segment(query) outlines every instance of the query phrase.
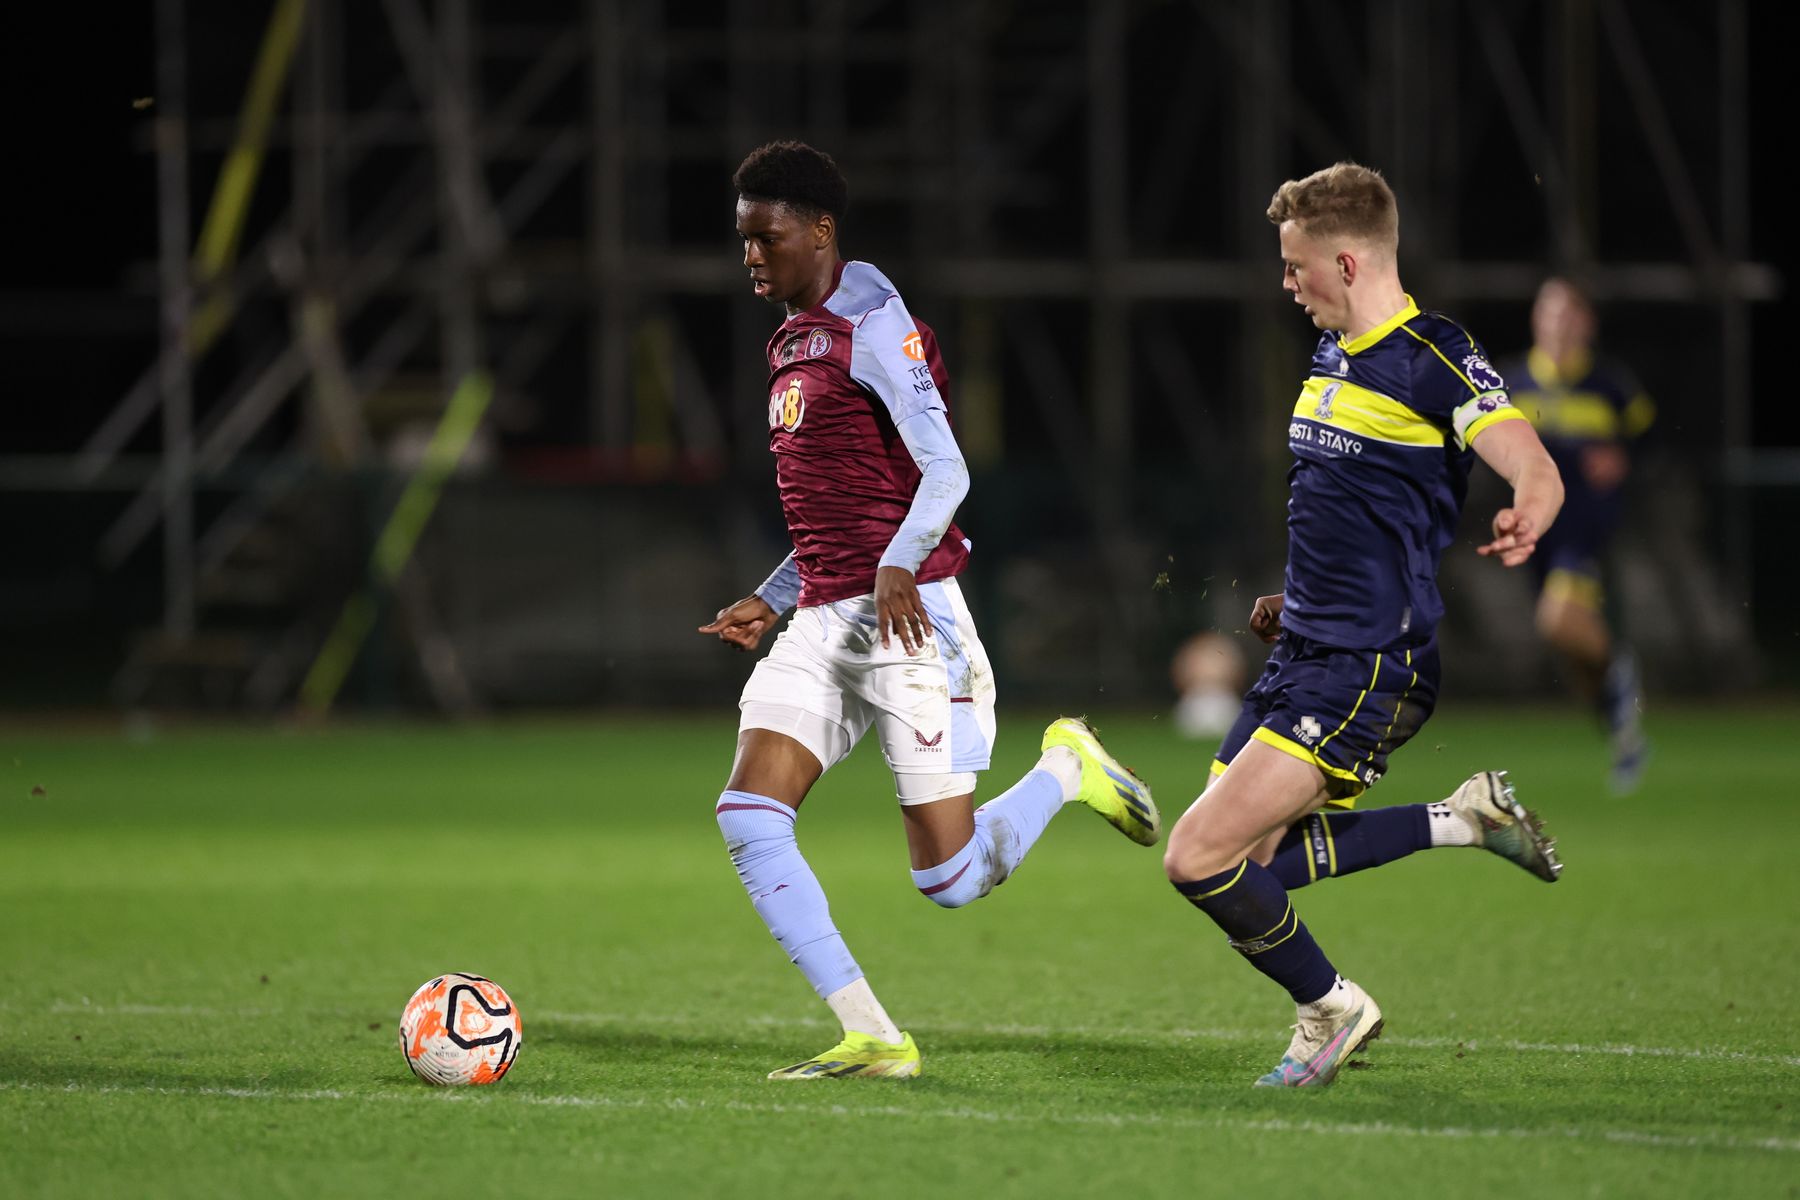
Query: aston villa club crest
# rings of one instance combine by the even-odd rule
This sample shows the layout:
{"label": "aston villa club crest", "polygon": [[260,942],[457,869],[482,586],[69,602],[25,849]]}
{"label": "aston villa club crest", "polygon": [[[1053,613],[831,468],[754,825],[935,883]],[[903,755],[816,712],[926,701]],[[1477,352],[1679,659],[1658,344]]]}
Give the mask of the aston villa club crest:
{"label": "aston villa club crest", "polygon": [[832,346],[831,334],[825,329],[814,329],[804,334],[796,333],[783,343],[777,355],[777,366],[788,366],[798,360],[820,358],[829,354]]}

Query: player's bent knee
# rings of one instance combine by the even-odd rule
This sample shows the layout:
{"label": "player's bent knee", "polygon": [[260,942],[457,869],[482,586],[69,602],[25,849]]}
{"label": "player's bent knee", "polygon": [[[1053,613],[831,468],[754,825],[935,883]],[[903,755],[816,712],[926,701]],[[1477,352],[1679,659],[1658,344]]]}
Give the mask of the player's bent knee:
{"label": "player's bent knee", "polygon": [[946,861],[934,866],[912,870],[912,878],[921,895],[943,908],[960,908],[986,895],[1006,876],[995,854],[993,842],[978,828],[964,847]]}
{"label": "player's bent knee", "polygon": [[1196,873],[1197,852],[1191,837],[1178,839],[1172,831],[1165,849],[1163,864],[1165,874],[1171,882],[1180,883],[1204,877],[1204,872]]}
{"label": "player's bent knee", "polygon": [[1183,883],[1205,878],[1242,859],[1244,854],[1217,843],[1206,828],[1203,820],[1193,818],[1193,809],[1171,829],[1163,860],[1165,874],[1172,883]]}
{"label": "player's bent knee", "polygon": [[795,811],[768,797],[753,793],[728,790],[722,793],[715,809],[715,818],[733,861],[742,867],[746,862],[794,844]]}
{"label": "player's bent knee", "polygon": [[1540,637],[1553,645],[1559,645],[1568,640],[1570,635],[1569,622],[1561,609],[1550,611],[1539,610],[1535,626]]}
{"label": "player's bent knee", "polygon": [[942,908],[953,909],[965,906],[982,897],[989,890],[985,885],[985,877],[973,870],[941,887],[919,887],[921,894]]}
{"label": "player's bent knee", "polygon": [[1198,859],[1183,847],[1179,847],[1172,843],[1165,850],[1163,865],[1166,877],[1173,883],[1182,883],[1205,877],[1208,873],[1198,866]]}

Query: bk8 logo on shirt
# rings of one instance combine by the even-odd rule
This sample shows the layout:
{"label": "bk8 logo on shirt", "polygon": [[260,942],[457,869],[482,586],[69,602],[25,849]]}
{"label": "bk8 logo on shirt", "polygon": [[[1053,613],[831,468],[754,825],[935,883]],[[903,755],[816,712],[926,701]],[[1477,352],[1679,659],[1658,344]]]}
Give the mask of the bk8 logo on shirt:
{"label": "bk8 logo on shirt", "polygon": [[770,393],[768,419],[770,429],[783,428],[791,432],[800,426],[804,416],[805,403],[800,376],[795,375],[785,389]]}

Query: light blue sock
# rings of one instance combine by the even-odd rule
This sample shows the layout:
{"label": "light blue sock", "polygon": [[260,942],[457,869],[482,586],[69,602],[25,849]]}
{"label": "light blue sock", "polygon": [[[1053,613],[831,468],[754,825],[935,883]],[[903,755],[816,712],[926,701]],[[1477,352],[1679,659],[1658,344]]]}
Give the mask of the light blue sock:
{"label": "light blue sock", "polygon": [[989,833],[998,870],[996,882],[1004,881],[1021,862],[1065,801],[1062,785],[1055,775],[1044,769],[1033,769],[1006,792],[981,806],[975,813],[976,828]]}
{"label": "light blue sock", "polygon": [[715,815],[733,862],[753,904],[769,930],[822,999],[864,976],[832,921],[824,892],[796,845],[793,810],[763,795],[727,790],[721,796]]}
{"label": "light blue sock", "polygon": [[985,895],[1012,874],[1064,802],[1061,783],[1047,771],[1033,770],[1005,793],[980,807],[975,814],[975,832],[967,844],[943,863],[911,873],[920,892],[945,908],[961,907]]}
{"label": "light blue sock", "polygon": [[911,872],[915,885],[923,895],[945,908],[959,908],[985,895],[999,880],[994,878],[991,867],[993,842],[990,835],[978,825],[968,843],[944,862],[924,869],[916,869]]}

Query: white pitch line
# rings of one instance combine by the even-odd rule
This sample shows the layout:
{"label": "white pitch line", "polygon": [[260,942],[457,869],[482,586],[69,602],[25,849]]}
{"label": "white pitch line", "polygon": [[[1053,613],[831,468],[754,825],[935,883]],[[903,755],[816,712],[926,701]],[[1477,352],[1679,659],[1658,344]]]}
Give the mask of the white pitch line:
{"label": "white pitch line", "polygon": [[[208,1017],[231,1016],[272,1016],[280,1014],[280,1010],[272,1008],[243,1007],[239,1008],[222,1008],[188,1005],[152,1005],[135,1003],[104,1005],[58,1001],[51,1004],[49,1011],[60,1015],[84,1014],[138,1016],[195,1016]],[[24,1011],[9,1005],[15,1011]]]}
{"label": "white pitch line", "polygon": [[1669,1135],[1629,1129],[1413,1126],[1384,1122],[1338,1122],[1304,1119],[1171,1116],[1130,1112],[1020,1113],[962,1107],[943,1108],[897,1105],[860,1106],[689,1100],[676,1097],[619,1099],[599,1096],[533,1094],[511,1090],[501,1093],[426,1091],[354,1093],[331,1089],[292,1090],[201,1086],[189,1087],[54,1084],[0,1081],[0,1091],[85,1095],[130,1095],[272,1101],[376,1103],[460,1103],[704,1113],[715,1112],[857,1118],[890,1118],[1023,1125],[1047,1125],[1318,1134],[1357,1137],[1377,1135],[1434,1140],[1540,1140],[1547,1137],[1576,1142],[1605,1142],[1638,1147],[1800,1153],[1800,1139],[1777,1137],[1742,1138],[1712,1135]]}
{"label": "white pitch line", "polygon": [[[1769,1054],[1723,1048],[1685,1048],[1612,1043],[1562,1043],[1383,1035],[1381,1045],[1416,1049],[1451,1049],[1555,1054],[1566,1056],[1597,1055],[1706,1061],[1732,1061],[1800,1068],[1800,1055]],[[1138,1041],[1195,1040],[1230,1042],[1263,1042],[1275,1035],[1269,1030],[1241,1030],[1217,1028],[1169,1028],[1148,1033],[1111,1027],[919,1022],[921,1026],[937,1032],[978,1036],[1076,1036]],[[50,1013],[140,1016],[255,1017],[292,1016],[295,1010],[257,1007],[215,1008],[200,1006],[114,1005],[56,1002],[49,1006]],[[687,1028],[718,1028],[716,1019],[692,1014],[645,1014],[530,1010],[524,1016],[554,1022],[627,1026],[652,1030],[674,1024]],[[737,1018],[740,1025],[761,1028],[827,1028],[831,1023],[822,1018],[753,1015]],[[0,1005],[0,1011],[24,1011],[10,1005]]]}

